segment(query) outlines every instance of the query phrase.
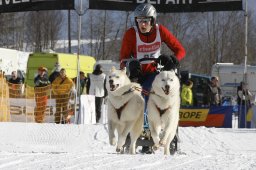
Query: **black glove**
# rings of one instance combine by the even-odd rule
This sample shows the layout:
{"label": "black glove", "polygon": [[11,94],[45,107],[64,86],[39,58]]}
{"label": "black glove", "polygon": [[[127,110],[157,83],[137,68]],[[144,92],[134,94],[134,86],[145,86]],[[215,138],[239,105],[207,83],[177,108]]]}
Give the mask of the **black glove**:
{"label": "black glove", "polygon": [[134,60],[130,62],[128,66],[129,68],[129,77],[131,80],[136,79],[137,79],[137,80],[141,78],[142,74],[141,66],[140,65],[139,61],[135,60]]}
{"label": "black glove", "polygon": [[170,57],[167,55],[163,54],[159,56],[156,61],[157,63],[163,66],[167,64],[170,60]]}
{"label": "black glove", "polygon": [[166,55],[162,54],[164,55],[160,55],[156,61],[159,64],[163,66],[164,66],[163,70],[169,70],[174,69],[179,67],[179,62],[175,56],[171,55],[170,56]]}

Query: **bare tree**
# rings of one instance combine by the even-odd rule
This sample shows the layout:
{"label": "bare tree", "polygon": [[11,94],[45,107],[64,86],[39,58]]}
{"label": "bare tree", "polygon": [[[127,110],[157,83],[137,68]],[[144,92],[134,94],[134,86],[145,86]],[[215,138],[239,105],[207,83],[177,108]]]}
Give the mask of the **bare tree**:
{"label": "bare tree", "polygon": [[197,19],[200,20],[200,25],[199,23],[196,31],[195,29],[194,35],[191,39],[190,44],[192,44],[193,50],[190,54],[194,61],[196,61],[196,65],[193,65],[193,71],[200,73],[205,73],[209,74],[211,70],[212,65],[217,62],[232,62],[237,63],[242,60],[241,56],[243,51],[243,44],[242,46],[243,38],[243,17],[240,12],[214,12],[208,13],[199,14]]}
{"label": "bare tree", "polygon": [[24,25],[24,13],[10,13],[8,14],[1,14],[0,21],[0,45],[3,47],[21,50],[23,49]]}
{"label": "bare tree", "polygon": [[57,11],[42,11],[38,12],[30,12],[27,17],[27,23],[26,21],[27,29],[26,34],[27,40],[33,50],[39,52],[45,49],[50,49],[54,50],[55,45],[60,33],[63,16],[61,12]]}
{"label": "bare tree", "polygon": [[251,11],[248,14],[249,19],[248,24],[248,60],[250,64],[256,65],[256,48],[255,44],[256,40],[256,31],[255,33],[256,24],[255,15],[253,15]]}
{"label": "bare tree", "polygon": [[[185,48],[187,52],[187,56],[182,62],[182,67],[191,70],[192,68],[190,63],[192,62],[191,58],[189,54],[192,53],[191,48],[191,41],[194,37],[194,33],[198,28],[198,22],[201,20],[198,20],[197,14],[193,13],[183,13],[177,14],[173,13],[171,14],[159,14],[157,18],[157,22],[167,27],[171,32],[182,44]],[[169,48],[164,45],[163,48],[162,53],[165,54],[171,55],[172,54]]]}
{"label": "bare tree", "polygon": [[[88,37],[90,40],[90,42],[88,46],[90,50],[90,55],[95,56],[97,60],[104,60],[109,59],[114,60],[118,60],[119,56],[120,42],[118,39],[120,35],[120,31],[123,24],[123,20],[117,19],[117,17],[106,11],[92,11],[88,14],[87,19],[86,26],[83,27],[83,30],[87,30],[84,37]],[[89,28],[88,26],[89,23]]]}
{"label": "bare tree", "polygon": [[[243,63],[244,59],[244,12],[212,12],[210,13],[186,13],[172,14],[158,14],[157,22],[166,26],[181,42],[187,51],[187,55],[181,63],[183,68],[192,72],[209,74],[213,64],[217,62],[232,62],[236,64]],[[61,30],[66,27],[63,22],[63,14],[59,11],[43,11],[41,12],[33,12],[19,13],[1,14],[0,21],[0,46],[3,47],[18,49],[22,50],[26,48],[30,51],[41,51],[45,49],[54,49],[56,42],[60,37]],[[131,12],[126,12],[90,10],[83,16],[82,27],[82,40],[89,39],[88,43],[82,41],[81,54],[88,54],[95,57],[97,60],[102,59],[109,59],[118,61],[121,45],[122,38],[124,33],[129,27],[133,25]],[[256,40],[255,24],[254,16],[249,13],[248,46],[248,64],[256,64],[256,48],[254,44]],[[72,39],[77,41],[78,16],[75,11],[71,11],[71,21]],[[171,52],[165,45],[161,53],[170,54]],[[28,44],[28,46],[23,46],[23,44]]]}

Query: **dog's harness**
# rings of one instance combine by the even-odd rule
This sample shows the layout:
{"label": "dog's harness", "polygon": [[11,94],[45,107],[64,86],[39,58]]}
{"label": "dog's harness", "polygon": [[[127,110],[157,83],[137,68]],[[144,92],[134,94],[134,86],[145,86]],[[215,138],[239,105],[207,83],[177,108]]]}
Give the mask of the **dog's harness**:
{"label": "dog's harness", "polygon": [[141,88],[137,87],[131,87],[131,88],[122,94],[123,95],[127,94],[136,90],[139,91],[141,91]]}
{"label": "dog's harness", "polygon": [[[128,103],[128,100],[127,102],[123,104],[120,108],[115,108],[118,118],[120,121],[121,114],[123,110]],[[122,94],[122,96],[130,93],[136,90],[139,91],[141,91],[141,88],[137,87],[131,87],[131,88]]]}
{"label": "dog's harness", "polygon": [[[172,107],[170,106],[164,109],[159,108],[155,102],[154,101],[155,106],[157,109],[160,115],[160,117],[169,109]],[[153,91],[149,93],[154,94],[160,97],[162,96],[160,96]]]}
{"label": "dog's harness", "polygon": [[115,108],[118,118],[120,121],[121,114],[123,109],[124,109],[128,102],[127,102],[119,108],[117,109]]}
{"label": "dog's harness", "polygon": [[172,108],[170,106],[164,109],[160,109],[155,103],[155,105],[160,115],[160,118],[168,109]]}

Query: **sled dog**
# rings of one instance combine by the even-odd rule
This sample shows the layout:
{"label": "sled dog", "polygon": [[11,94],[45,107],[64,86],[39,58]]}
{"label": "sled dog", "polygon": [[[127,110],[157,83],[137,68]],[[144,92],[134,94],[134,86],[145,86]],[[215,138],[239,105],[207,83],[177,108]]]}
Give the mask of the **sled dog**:
{"label": "sled dog", "polygon": [[174,71],[164,71],[159,73],[155,78],[153,82],[152,87],[149,98],[147,107],[148,111],[148,116],[149,126],[154,143],[153,149],[156,150],[160,146],[164,146],[164,155],[170,155],[170,144],[176,133],[176,129],[178,125],[179,118],[180,98],[180,85],[179,80]]}
{"label": "sled dog", "polygon": [[[117,70],[113,67],[107,78],[106,86],[108,93],[108,98],[107,102],[108,110],[108,123],[109,137],[109,141],[111,145],[117,145],[116,151],[122,153],[124,150],[123,146],[125,143],[128,134],[130,133],[131,142],[129,150],[129,154],[136,154],[136,142],[141,133],[143,129],[144,111],[144,100],[141,94],[141,86],[136,83],[131,83],[129,79],[126,74],[126,69],[121,70]],[[115,132],[117,130],[118,139],[116,141]]]}

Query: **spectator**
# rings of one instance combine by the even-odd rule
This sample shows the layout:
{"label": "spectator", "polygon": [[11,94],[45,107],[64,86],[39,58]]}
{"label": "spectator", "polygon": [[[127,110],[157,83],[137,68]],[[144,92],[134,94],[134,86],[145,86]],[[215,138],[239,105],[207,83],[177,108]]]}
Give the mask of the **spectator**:
{"label": "spectator", "polygon": [[55,119],[55,123],[60,124],[58,123],[63,123],[63,124],[67,123],[68,111],[68,104],[70,97],[71,91],[74,85],[72,80],[66,76],[66,71],[63,67],[60,71],[60,75],[53,81],[52,85],[52,89],[54,96],[55,94],[56,102],[56,108]]}
{"label": "spectator", "polygon": [[51,83],[59,76],[61,67],[60,66],[58,62],[56,62],[53,70],[50,76],[49,75],[49,80]]}
{"label": "spectator", "polygon": [[34,80],[35,86],[35,98],[36,102],[35,115],[35,121],[38,123],[42,123],[44,120],[46,107],[47,105],[48,96],[47,91],[48,93],[49,86],[48,86],[50,83],[48,79],[47,72],[47,68],[46,68],[42,66],[38,68],[38,74],[35,78]]}
{"label": "spectator", "polygon": [[15,71],[13,71],[11,75],[11,78],[7,81],[9,81],[9,94],[10,98],[16,98],[21,96],[22,84],[22,80],[17,76],[17,72]]}
{"label": "spectator", "polygon": [[222,102],[221,90],[219,86],[219,81],[218,77],[215,76],[211,78],[211,81],[209,85],[208,86],[208,93],[209,101],[208,99],[209,105],[221,106]]}
{"label": "spectator", "polygon": [[17,72],[15,71],[13,71],[11,75],[11,78],[9,79],[9,83],[16,84],[21,84],[22,82],[22,80],[17,76]]}
{"label": "spectator", "polygon": [[244,82],[240,82],[240,86],[238,86],[237,91],[237,101],[238,105],[246,105],[248,109],[251,105],[251,103],[250,99],[252,96],[251,92],[248,89],[245,83]]}
{"label": "spectator", "polygon": [[101,117],[101,113],[103,100],[107,93],[106,86],[106,76],[103,72],[102,70],[102,66],[99,64],[97,65],[96,65],[94,70],[92,74],[90,75],[89,76],[87,83],[87,88],[86,86],[87,94],[94,95],[95,97],[95,104],[96,118],[96,122],[98,123]]}
{"label": "spectator", "polygon": [[[84,92],[84,89],[87,81],[87,77],[85,77],[85,73],[82,71],[81,70],[79,75],[80,79],[80,86],[79,84],[80,88],[80,94],[81,96]],[[76,77],[72,79],[76,86],[77,77]]]}
{"label": "spectator", "polygon": [[191,80],[187,80],[185,84],[183,84],[181,94],[181,105],[184,106],[193,106],[193,95],[192,91],[193,83]]}

